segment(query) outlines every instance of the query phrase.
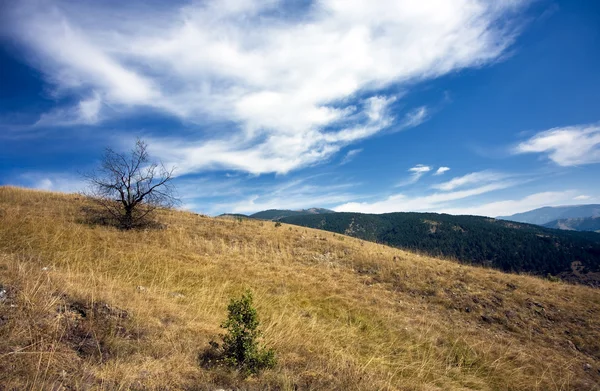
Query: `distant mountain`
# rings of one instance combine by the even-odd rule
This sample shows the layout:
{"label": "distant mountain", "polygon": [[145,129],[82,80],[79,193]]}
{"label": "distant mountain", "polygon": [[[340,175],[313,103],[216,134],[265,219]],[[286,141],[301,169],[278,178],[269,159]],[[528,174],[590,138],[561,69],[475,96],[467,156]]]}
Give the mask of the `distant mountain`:
{"label": "distant mountain", "polygon": [[216,216],[220,218],[239,219],[247,219],[250,217],[244,214],[229,213],[225,213],[223,214]]}
{"label": "distant mountain", "polygon": [[580,205],[551,207],[544,207],[532,210],[527,212],[515,214],[510,216],[499,216],[498,219],[541,225],[549,223],[556,220],[577,218],[594,217],[600,217],[600,204],[590,204],[588,205]]}
{"label": "distant mountain", "polygon": [[584,218],[579,218],[561,219],[550,222],[543,225],[544,227],[551,228],[566,230],[585,231],[589,231],[600,232],[600,217],[582,217]]}
{"label": "distant mountain", "polygon": [[249,216],[250,218],[266,220],[279,220],[286,217],[296,216],[311,215],[323,214],[328,213],[336,213],[333,211],[328,209],[320,208],[309,208],[311,209],[293,210],[285,210],[271,209],[255,213]]}
{"label": "distant mountain", "polygon": [[600,274],[586,272],[600,272],[600,234],[591,232],[562,231],[533,225],[476,216],[458,216],[430,213],[393,213],[377,215],[354,213],[336,213],[331,214],[293,216],[282,218],[281,222],[321,229],[410,250],[417,250],[431,255],[449,257],[468,264],[484,265],[511,272],[526,272],[545,276],[549,274],[577,282],[583,282],[600,287],[600,280],[596,277],[590,281],[589,275],[600,276]]}

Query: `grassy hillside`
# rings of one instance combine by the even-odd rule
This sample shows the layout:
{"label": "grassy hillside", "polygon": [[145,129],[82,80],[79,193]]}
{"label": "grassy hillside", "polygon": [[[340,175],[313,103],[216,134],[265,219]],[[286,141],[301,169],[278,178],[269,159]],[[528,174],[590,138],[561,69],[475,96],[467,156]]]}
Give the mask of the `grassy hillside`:
{"label": "grassy hillside", "polygon": [[[4,292],[0,298],[0,389],[173,390],[258,389],[287,390],[600,390],[600,290],[461,265],[318,230],[260,221],[215,219],[184,212],[166,211],[161,215],[165,229],[123,232],[112,228],[86,225],[80,218],[85,200],[77,196],[0,187],[0,283]],[[244,380],[231,371],[201,368],[197,357],[219,333],[229,299],[248,288],[253,290],[266,342],[277,351],[279,363],[275,369]]]}
{"label": "grassy hillside", "polygon": [[[288,217],[280,221],[344,234],[401,248],[421,251],[431,255],[451,257],[466,263],[490,266],[509,272],[527,272],[544,276],[549,274],[566,278],[572,280],[600,286],[600,234],[589,232],[570,232],[544,228],[537,226],[475,216],[459,216],[431,213],[391,213],[378,215],[354,213],[336,213],[314,216],[302,216]],[[574,269],[574,261],[579,267]]]}

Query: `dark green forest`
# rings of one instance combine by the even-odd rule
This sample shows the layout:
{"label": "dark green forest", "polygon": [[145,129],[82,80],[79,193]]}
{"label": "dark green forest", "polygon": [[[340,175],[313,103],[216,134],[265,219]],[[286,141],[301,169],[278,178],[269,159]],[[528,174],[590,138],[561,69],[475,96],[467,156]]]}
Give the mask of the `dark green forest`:
{"label": "dark green forest", "polygon": [[563,272],[570,272],[572,262],[581,261],[583,273],[600,271],[600,234],[592,232],[563,231],[527,224],[476,216],[459,216],[431,213],[393,213],[376,215],[355,213],[332,213],[330,214],[293,216],[280,219],[282,222],[330,231],[409,250],[415,250],[435,256],[451,257],[464,263],[488,266],[508,272],[525,272],[541,275],[558,275]]}

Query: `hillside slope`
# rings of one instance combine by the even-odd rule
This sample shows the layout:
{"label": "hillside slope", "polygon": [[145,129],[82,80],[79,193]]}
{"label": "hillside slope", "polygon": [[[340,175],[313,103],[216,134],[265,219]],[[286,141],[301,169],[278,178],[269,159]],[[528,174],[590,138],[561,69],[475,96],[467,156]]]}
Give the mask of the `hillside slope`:
{"label": "hillside slope", "polygon": [[544,224],[543,226],[549,228],[561,229],[565,230],[586,231],[600,232],[600,217],[586,217],[584,218],[577,218],[563,219],[555,220],[549,223]]}
{"label": "hillside slope", "polygon": [[[0,187],[0,304],[0,384],[4,389],[187,390],[243,389],[256,390],[600,390],[600,290],[499,272],[419,255],[323,231],[262,221],[214,219],[184,212],[164,211],[161,216],[165,229],[123,232],[109,227],[86,225],[80,214],[87,201],[77,196]],[[247,288],[253,289],[266,344],[277,350],[279,365],[257,377],[242,379],[231,371],[201,368],[197,357],[222,330],[218,326],[225,319],[227,301]]]}
{"label": "hillside slope", "polygon": [[505,221],[476,216],[459,216],[431,213],[392,213],[384,214],[336,213],[314,216],[298,216],[282,219],[283,222],[340,233],[405,249],[421,251],[431,255],[451,257],[465,263],[489,266],[508,272],[526,272],[544,276],[550,274],[573,281],[600,286],[600,234],[588,232],[572,232],[543,228],[538,226]]}
{"label": "hillside slope", "polygon": [[544,207],[521,213],[516,214],[509,216],[500,216],[496,218],[500,219],[531,224],[543,225],[555,220],[576,218],[593,217],[600,217],[600,204],[590,204],[588,205],[576,205],[552,207]]}

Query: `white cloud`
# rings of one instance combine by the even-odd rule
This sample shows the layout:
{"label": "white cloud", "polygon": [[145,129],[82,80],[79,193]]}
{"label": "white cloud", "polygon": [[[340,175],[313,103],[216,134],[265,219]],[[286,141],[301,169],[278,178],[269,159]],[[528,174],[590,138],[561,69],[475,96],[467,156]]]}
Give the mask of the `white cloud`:
{"label": "white cloud", "polygon": [[586,200],[590,200],[592,197],[588,195],[580,195],[575,197],[572,199],[579,201]]}
{"label": "white cloud", "polygon": [[71,193],[84,190],[86,186],[85,180],[79,177],[68,174],[60,173],[28,172],[25,172],[16,177],[11,181],[14,185],[43,190]]}
{"label": "white cloud", "polygon": [[409,169],[408,171],[416,175],[420,176],[430,171],[431,169],[431,167],[425,165],[419,164]]}
{"label": "white cloud", "polygon": [[441,175],[450,170],[450,169],[451,168],[442,166],[443,167],[439,167],[433,175],[437,176]]}
{"label": "white cloud", "polygon": [[362,185],[358,182],[347,182],[344,178],[327,174],[320,174],[309,176],[286,178],[275,178],[274,182],[262,177],[251,175],[239,175],[235,177],[228,178],[218,174],[211,174],[200,177],[195,175],[174,178],[174,182],[182,208],[210,215],[215,215],[223,213],[251,213],[267,209],[299,209],[313,207],[329,207],[361,197],[352,193],[352,189]]}
{"label": "white cloud", "polygon": [[230,202],[222,202],[211,205],[209,213],[213,214],[225,211],[233,213],[252,213],[263,210],[272,209],[291,209],[293,210],[314,207],[325,207],[347,201],[357,197],[347,191],[358,184],[348,183],[325,185],[315,185],[307,183],[309,178],[304,179],[294,180],[281,184],[260,189],[249,189],[243,199]]}
{"label": "white cloud", "polygon": [[600,125],[579,125],[560,128],[554,128],[540,132],[526,141],[520,143],[513,149],[513,153],[517,154],[530,153],[543,153],[547,154],[548,158],[560,166],[570,166],[584,164],[600,163]]}
{"label": "white cloud", "polygon": [[386,111],[388,99],[373,96],[365,102],[367,106],[360,125],[326,133],[315,130],[292,134],[270,133],[263,142],[258,144],[244,135],[234,135],[226,140],[213,140],[194,143],[180,139],[148,139],[153,155],[158,156],[170,166],[176,166],[178,175],[210,169],[222,169],[226,168],[244,171],[254,174],[273,173],[284,174],[296,169],[323,162],[346,145],[369,136],[388,125],[391,120]]}
{"label": "white cloud", "polygon": [[[343,147],[380,132],[394,123],[388,109],[396,97],[378,93],[389,86],[408,88],[416,82],[468,67],[477,67],[496,60],[513,41],[516,33],[504,22],[527,1],[441,0],[322,0],[294,12],[291,18],[272,11],[285,5],[282,1],[235,0],[194,3],[178,8],[127,1],[119,8],[99,2],[56,2],[20,1],[7,8],[7,30],[33,53],[31,63],[44,72],[59,94],[97,91],[98,100],[118,111],[129,111],[141,106],[161,110],[190,122],[229,121],[235,124],[226,136],[205,129],[193,141],[180,139],[155,140],[163,157],[173,159],[186,173],[215,167],[242,170],[257,174],[270,172],[285,173],[329,158]],[[90,123],[104,119],[100,108],[85,100],[70,111],[47,114],[47,123],[73,118]],[[428,110],[424,106],[409,111],[398,123],[400,129],[416,126],[428,118]]]}
{"label": "white cloud", "polygon": [[427,120],[429,111],[427,107],[421,106],[407,113],[404,119],[400,125],[399,130],[406,128],[418,126],[419,125]]}
{"label": "white cloud", "polygon": [[362,149],[354,149],[348,151],[340,163],[340,165],[344,165],[350,162],[351,161],[359,154],[364,150]]}
{"label": "white cloud", "polygon": [[62,126],[85,125],[91,125],[97,123],[99,119],[99,115],[102,104],[99,94],[95,93],[90,98],[80,101],[76,106],[56,109],[47,113],[43,113],[40,118],[36,123],[35,126]]}
{"label": "white cloud", "polygon": [[449,181],[438,184],[433,185],[432,188],[445,191],[450,191],[466,186],[478,184],[492,183],[493,182],[502,181],[510,176],[507,174],[491,171],[482,171],[480,172],[475,172],[459,177],[454,178]]}
{"label": "white cloud", "polygon": [[397,184],[396,187],[400,187],[405,186],[416,183],[422,176],[431,170],[431,167],[421,164],[419,164],[409,169],[408,172],[411,173],[409,178]]}
{"label": "white cloud", "polygon": [[370,202],[351,202],[337,206],[334,210],[343,212],[382,213],[409,211],[440,211],[444,208],[448,208],[448,203],[459,200],[503,189],[514,186],[515,182],[506,181],[493,183],[477,187],[453,192],[435,193],[430,195],[413,197],[409,197],[403,194],[396,194],[388,197],[382,201]]}
{"label": "white cloud", "polygon": [[310,199],[307,199],[305,194],[299,194],[291,196],[264,198],[257,195],[251,196],[243,200],[230,203],[215,204],[212,210],[227,210],[233,213],[253,213],[264,210],[273,209],[289,209],[293,210],[304,209],[312,207],[319,207],[346,201],[352,196],[345,194],[326,194],[313,194]]}

